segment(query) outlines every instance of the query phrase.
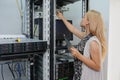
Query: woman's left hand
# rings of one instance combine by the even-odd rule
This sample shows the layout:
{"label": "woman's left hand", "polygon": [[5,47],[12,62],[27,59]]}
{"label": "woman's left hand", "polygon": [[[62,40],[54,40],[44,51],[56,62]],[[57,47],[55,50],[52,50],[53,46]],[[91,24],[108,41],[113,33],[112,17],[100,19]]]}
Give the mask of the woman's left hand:
{"label": "woman's left hand", "polygon": [[70,48],[69,49],[73,56],[77,58],[79,56],[79,52],[76,48],[72,47]]}

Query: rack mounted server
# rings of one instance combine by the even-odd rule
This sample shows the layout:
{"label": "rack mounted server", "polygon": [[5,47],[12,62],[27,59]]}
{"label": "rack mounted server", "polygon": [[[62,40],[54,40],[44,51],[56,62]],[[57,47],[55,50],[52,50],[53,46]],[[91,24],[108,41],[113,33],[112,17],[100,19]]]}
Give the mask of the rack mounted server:
{"label": "rack mounted server", "polygon": [[[6,59],[11,58],[9,56],[23,56],[31,54],[40,53],[42,53],[46,51],[47,47],[47,41],[36,40],[32,39],[22,39],[21,42],[17,42],[13,39],[9,39],[5,40],[6,39],[0,39],[0,56],[2,60],[2,56],[4,58],[5,57],[9,57]],[[15,58],[17,57],[13,57]]]}

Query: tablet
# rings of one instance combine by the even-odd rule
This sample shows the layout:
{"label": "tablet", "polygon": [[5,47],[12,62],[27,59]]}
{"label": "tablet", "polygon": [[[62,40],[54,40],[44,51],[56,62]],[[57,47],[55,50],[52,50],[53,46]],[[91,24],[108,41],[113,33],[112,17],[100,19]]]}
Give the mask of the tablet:
{"label": "tablet", "polygon": [[67,48],[71,48],[72,46],[72,45],[65,35],[64,33],[64,37],[66,44]]}

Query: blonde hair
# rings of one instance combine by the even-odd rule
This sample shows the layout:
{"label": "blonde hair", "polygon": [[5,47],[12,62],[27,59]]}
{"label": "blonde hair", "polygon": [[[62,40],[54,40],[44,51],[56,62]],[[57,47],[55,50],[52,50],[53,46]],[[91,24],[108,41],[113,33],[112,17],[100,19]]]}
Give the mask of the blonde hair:
{"label": "blonde hair", "polygon": [[90,32],[91,33],[97,37],[101,43],[102,49],[102,58],[103,62],[106,55],[106,41],[104,31],[104,23],[102,17],[100,13],[94,10],[91,10],[87,12],[86,15],[89,22],[89,26]]}

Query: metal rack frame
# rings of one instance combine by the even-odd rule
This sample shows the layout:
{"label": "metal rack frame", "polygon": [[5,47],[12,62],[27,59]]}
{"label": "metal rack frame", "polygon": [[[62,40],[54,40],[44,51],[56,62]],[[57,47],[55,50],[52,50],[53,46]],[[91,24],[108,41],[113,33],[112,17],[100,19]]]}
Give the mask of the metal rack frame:
{"label": "metal rack frame", "polygon": [[[47,40],[48,48],[46,52],[44,53],[43,58],[43,80],[55,80],[55,47],[56,49],[55,43],[56,45],[55,40],[55,35],[56,37],[55,33],[55,29],[54,25],[55,27],[55,23],[56,7],[56,0],[43,0],[43,40]],[[33,0],[30,0],[30,38],[33,38]],[[86,12],[87,10],[88,12],[88,0],[82,0],[82,15],[83,17]]]}
{"label": "metal rack frame", "polygon": [[50,64],[50,0],[43,0],[43,40],[47,40],[48,48],[46,52],[45,54],[44,52],[43,59],[43,80],[49,80],[50,78],[50,66],[49,68]]}

